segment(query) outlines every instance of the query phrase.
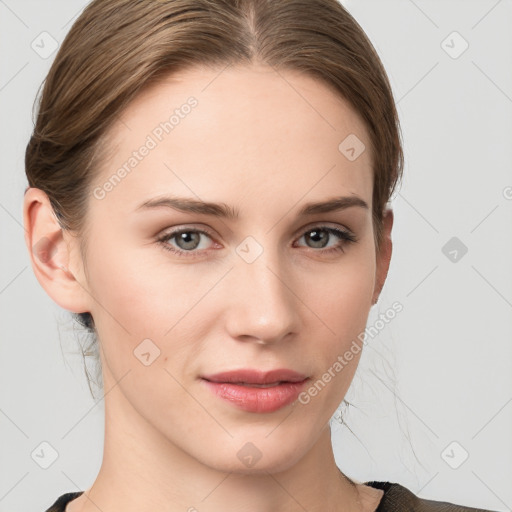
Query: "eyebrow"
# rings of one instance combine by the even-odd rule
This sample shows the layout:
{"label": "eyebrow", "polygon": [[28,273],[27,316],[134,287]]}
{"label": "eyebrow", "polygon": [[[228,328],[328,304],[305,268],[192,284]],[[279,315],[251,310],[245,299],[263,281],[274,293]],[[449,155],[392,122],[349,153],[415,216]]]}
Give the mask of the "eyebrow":
{"label": "eyebrow", "polygon": [[[135,211],[162,208],[162,207],[169,208],[187,213],[195,213],[234,220],[239,218],[239,211],[236,209],[224,203],[216,203],[199,201],[191,198],[172,196],[166,196],[147,200],[137,207]],[[331,198],[325,201],[308,203],[303,206],[298,213],[299,217],[321,213],[325,213],[343,210],[352,207],[359,207],[365,209],[369,209],[368,205],[361,197],[354,195]]]}

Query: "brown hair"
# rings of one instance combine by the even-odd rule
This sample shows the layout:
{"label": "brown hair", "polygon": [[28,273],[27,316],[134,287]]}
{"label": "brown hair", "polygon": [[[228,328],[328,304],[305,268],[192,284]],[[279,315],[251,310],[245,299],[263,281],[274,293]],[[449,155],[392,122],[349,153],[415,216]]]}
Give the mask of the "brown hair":
{"label": "brown hair", "polygon": [[[175,72],[198,65],[213,67],[259,62],[281,69],[298,70],[323,81],[347,100],[364,121],[369,133],[373,158],[373,223],[376,248],[382,243],[383,211],[402,175],[403,155],[399,121],[389,81],[378,55],[361,27],[337,0],[94,0],[87,6],[63,41],[45,81],[33,134],[27,146],[25,164],[29,186],[39,188],[46,193],[62,227],[80,237],[82,254],[85,255],[85,220],[91,194],[91,184],[100,163],[112,149],[107,140],[108,130],[126,106],[145,88]],[[91,332],[95,332],[93,319],[89,313],[82,313],[74,317]]]}

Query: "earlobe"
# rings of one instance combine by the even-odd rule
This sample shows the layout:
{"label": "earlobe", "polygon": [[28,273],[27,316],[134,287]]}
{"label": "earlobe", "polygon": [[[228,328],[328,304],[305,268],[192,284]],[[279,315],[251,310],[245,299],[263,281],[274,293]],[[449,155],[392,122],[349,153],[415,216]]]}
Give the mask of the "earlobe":
{"label": "earlobe", "polygon": [[80,267],[80,262],[76,265],[76,251],[72,251],[73,247],[57,219],[47,195],[42,190],[31,187],[26,190],[24,199],[23,214],[25,233],[25,240],[29,253],[34,274],[41,285],[54,302],[64,309],[77,313],[89,311],[88,306],[88,295],[83,285],[76,279],[81,277],[76,275],[71,269],[75,266]]}
{"label": "earlobe", "polygon": [[376,271],[376,282],[372,301],[372,305],[376,304],[379,296],[386,280],[390,264],[392,252],[392,243],[391,234],[394,217],[393,211],[391,208],[387,208],[384,213],[383,222],[383,226],[382,241],[380,250],[376,256],[377,260]]}

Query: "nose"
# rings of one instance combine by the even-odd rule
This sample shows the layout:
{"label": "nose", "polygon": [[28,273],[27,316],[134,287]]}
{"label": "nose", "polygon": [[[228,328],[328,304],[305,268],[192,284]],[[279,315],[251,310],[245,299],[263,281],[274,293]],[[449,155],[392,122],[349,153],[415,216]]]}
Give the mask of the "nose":
{"label": "nose", "polygon": [[290,270],[282,259],[276,254],[271,255],[269,250],[265,250],[254,262],[250,263],[238,258],[235,263],[235,267],[230,274],[230,281],[229,286],[231,293],[228,310],[225,310],[227,331],[235,339],[262,344],[274,344],[297,333],[300,328],[300,309],[301,301],[295,289],[297,286]]}

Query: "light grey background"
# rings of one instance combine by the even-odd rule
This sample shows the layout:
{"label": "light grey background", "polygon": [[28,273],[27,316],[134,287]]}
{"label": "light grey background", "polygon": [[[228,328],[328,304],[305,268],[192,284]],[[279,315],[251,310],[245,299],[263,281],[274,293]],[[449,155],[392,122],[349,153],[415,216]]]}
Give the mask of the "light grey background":
{"label": "light grey background", "polygon": [[[512,1],[344,0],[344,4],[363,27],[380,54],[392,83],[403,128],[406,161],[404,181],[393,202],[395,214],[393,258],[386,286],[368,321],[369,327],[397,300],[404,310],[367,342],[360,366],[347,398],[354,406],[343,413],[353,434],[335,419],[332,424],[337,463],[346,474],[361,481],[384,480],[399,482],[421,497],[502,511],[512,509]],[[0,299],[2,338],[0,345],[0,512],[45,511],[60,494],[90,487],[100,467],[103,444],[103,401],[90,398],[70,316],[51,301],[34,277],[23,238],[22,201],[25,186],[24,153],[32,127],[32,103],[54,57],[42,58],[30,45],[50,35],[60,43],[86,2],[82,0],[0,0],[0,134],[1,148],[0,233],[1,238]],[[52,453],[43,442],[51,444],[59,457],[45,470],[35,453]],[[455,246],[442,249],[455,236]],[[467,247],[467,254],[461,255],[461,243]],[[461,55],[465,40],[469,46]]]}

